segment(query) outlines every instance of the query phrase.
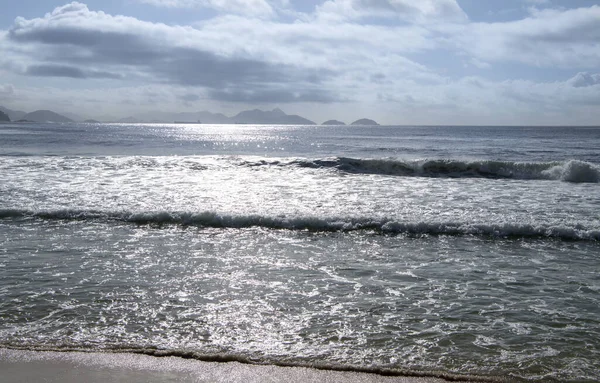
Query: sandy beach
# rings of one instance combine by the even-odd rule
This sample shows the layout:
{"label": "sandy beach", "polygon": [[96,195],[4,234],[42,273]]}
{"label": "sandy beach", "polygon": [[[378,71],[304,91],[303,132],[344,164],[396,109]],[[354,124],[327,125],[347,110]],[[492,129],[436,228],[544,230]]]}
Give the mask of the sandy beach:
{"label": "sandy beach", "polygon": [[366,373],[321,370],[303,367],[285,367],[243,364],[238,362],[217,363],[192,360],[175,357],[156,357],[134,354],[66,352],[42,352],[18,350],[0,349],[0,368],[2,381],[6,383],[45,382],[224,382],[337,382],[360,383],[440,383],[449,381],[441,378],[423,377],[385,376]]}

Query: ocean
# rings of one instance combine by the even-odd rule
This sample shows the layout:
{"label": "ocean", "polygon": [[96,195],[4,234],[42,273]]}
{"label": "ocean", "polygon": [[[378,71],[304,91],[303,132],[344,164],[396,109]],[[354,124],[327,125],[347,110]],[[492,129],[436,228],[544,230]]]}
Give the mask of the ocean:
{"label": "ocean", "polygon": [[252,363],[451,377],[459,376],[531,381],[600,381],[600,127],[522,127],[296,126],[137,124],[72,124],[0,123],[0,348],[29,350],[117,352],[180,356],[202,360],[234,360]]}

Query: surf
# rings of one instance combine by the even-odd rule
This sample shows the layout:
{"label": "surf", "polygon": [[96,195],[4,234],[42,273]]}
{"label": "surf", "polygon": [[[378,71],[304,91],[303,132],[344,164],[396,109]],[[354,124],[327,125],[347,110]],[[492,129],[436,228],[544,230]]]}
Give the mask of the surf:
{"label": "surf", "polygon": [[382,234],[477,236],[517,238],[553,238],[565,240],[600,240],[600,227],[587,227],[577,223],[552,224],[537,222],[526,223],[520,222],[490,222],[480,223],[444,220],[434,221],[403,221],[396,218],[331,216],[331,217],[279,215],[241,214],[226,214],[213,211],[190,212],[182,211],[111,211],[75,209],[36,210],[22,209],[0,209],[0,219],[40,220],[53,221],[83,221],[118,222],[141,225],[158,225],[194,226],[203,228],[238,229],[255,228],[315,232],[343,232],[366,231]]}
{"label": "surf", "polygon": [[369,174],[414,177],[453,178],[481,178],[527,180],[552,180],[576,183],[600,183],[600,166],[588,162],[577,160],[542,162],[522,162],[483,160],[427,159],[419,160],[369,159],[342,157],[337,158],[309,160],[298,159],[288,163],[282,162],[264,162],[258,164],[269,165],[291,165],[310,168],[332,168],[343,172],[355,174]]}

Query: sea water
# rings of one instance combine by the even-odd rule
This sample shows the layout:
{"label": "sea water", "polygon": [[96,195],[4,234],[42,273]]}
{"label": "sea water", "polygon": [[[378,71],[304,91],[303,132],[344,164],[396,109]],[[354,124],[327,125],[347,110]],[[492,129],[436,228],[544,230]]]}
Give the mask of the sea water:
{"label": "sea water", "polygon": [[449,375],[456,374],[532,380],[600,381],[600,127],[389,127],[126,124],[0,124],[0,347],[45,350],[116,351],[262,363]]}

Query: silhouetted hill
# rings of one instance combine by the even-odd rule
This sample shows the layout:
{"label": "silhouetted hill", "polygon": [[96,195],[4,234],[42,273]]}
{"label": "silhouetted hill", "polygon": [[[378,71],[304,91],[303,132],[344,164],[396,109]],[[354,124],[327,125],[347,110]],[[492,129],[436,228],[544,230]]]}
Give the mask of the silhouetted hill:
{"label": "silhouetted hill", "polygon": [[21,118],[29,121],[40,122],[57,122],[61,123],[68,122],[73,122],[73,120],[49,110],[39,110],[26,114]]}
{"label": "silhouetted hill", "polygon": [[0,112],[0,122],[9,122],[11,121],[8,115],[5,113],[1,111]]}
{"label": "silhouetted hill", "polygon": [[364,118],[353,122],[351,125],[358,125],[371,126],[375,126],[379,125],[378,123],[373,120]]}
{"label": "silhouetted hill", "polygon": [[26,112],[13,110],[0,106],[0,111],[4,112],[9,117],[11,121],[16,121],[23,118],[24,115],[25,117]]}
{"label": "silhouetted hill", "polygon": [[309,120],[297,115],[288,115],[278,108],[276,108],[271,111],[265,111],[257,109],[241,112],[230,119],[233,123],[248,124],[271,124],[294,125],[315,125],[315,122]]}
{"label": "silhouetted hill", "polygon": [[322,125],[347,125],[343,122],[338,120],[328,120],[324,122],[323,121]]}

